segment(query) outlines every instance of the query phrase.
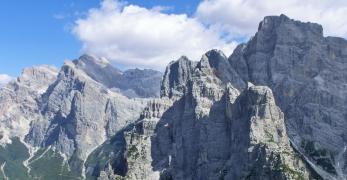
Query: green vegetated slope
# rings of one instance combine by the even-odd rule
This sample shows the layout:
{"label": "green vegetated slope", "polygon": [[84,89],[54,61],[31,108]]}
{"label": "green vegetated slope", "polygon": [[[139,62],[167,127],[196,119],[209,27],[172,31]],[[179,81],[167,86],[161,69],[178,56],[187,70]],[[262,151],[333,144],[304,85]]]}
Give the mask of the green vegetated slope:
{"label": "green vegetated slope", "polygon": [[59,153],[55,152],[51,149],[41,149],[36,152],[34,156],[28,161],[28,165],[29,169],[23,165],[23,162],[29,158],[28,150],[24,144],[17,138],[12,139],[12,143],[5,146],[0,146],[0,162],[1,166],[0,175],[0,180],[7,178],[11,180],[54,180],[75,180],[82,179],[80,176],[70,170],[68,163]]}
{"label": "green vegetated slope", "polygon": [[41,149],[36,153],[34,157],[29,160],[30,174],[33,179],[40,179],[59,180],[63,179],[66,180],[74,180],[81,179],[79,176],[70,171],[68,163],[59,153],[55,152],[51,149]]}
{"label": "green vegetated slope", "polygon": [[29,156],[28,150],[24,144],[20,142],[21,141],[17,138],[13,138],[15,139],[12,139],[12,144],[8,144],[5,146],[0,146],[0,163],[2,167],[0,179],[5,179],[5,176],[6,177],[12,180],[13,179],[20,179],[18,180],[26,179],[30,179],[28,174],[27,173],[27,168],[23,165],[23,161],[30,157]]}

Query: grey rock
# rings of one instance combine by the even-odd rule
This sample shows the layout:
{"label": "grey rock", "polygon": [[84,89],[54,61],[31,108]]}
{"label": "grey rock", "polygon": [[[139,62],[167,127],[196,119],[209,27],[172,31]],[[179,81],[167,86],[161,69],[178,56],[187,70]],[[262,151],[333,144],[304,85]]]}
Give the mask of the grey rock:
{"label": "grey rock", "polygon": [[332,37],[324,37],[322,26],[312,23],[304,23],[292,20],[282,14],[280,17],[273,16],[267,17],[260,23],[258,33],[246,44],[241,44],[229,58],[229,62],[245,81],[249,81],[257,85],[267,85],[273,90],[277,103],[284,113],[289,136],[302,154],[311,161],[313,165],[322,172],[328,172],[332,177],[321,174],[328,179],[346,179],[347,170],[345,165],[347,153],[345,152],[346,140],[347,121],[345,121],[347,109],[346,102],[347,92],[346,85],[347,75],[346,71],[347,65],[347,42],[345,39]]}
{"label": "grey rock", "polygon": [[49,85],[55,81],[58,72],[54,67],[46,66],[35,66],[37,67],[28,68],[24,69],[20,77],[10,83],[0,90],[0,128],[1,138],[0,140],[1,144],[5,144],[10,143],[12,137],[19,137],[20,140],[23,140],[25,136],[28,132],[30,128],[30,124],[33,120],[41,118],[39,113],[39,105],[38,101],[41,95],[45,92]]}
{"label": "grey rock", "polygon": [[[26,69],[19,78],[0,90],[0,141],[2,145],[10,143],[12,137],[20,137],[30,149],[47,148],[59,152],[69,164],[69,168],[89,179],[200,179],[346,179],[347,171],[347,133],[346,110],[347,94],[347,40],[340,38],[323,36],[323,29],[319,24],[294,21],[283,15],[265,17],[259,26],[258,31],[249,42],[239,45],[228,59],[220,50],[211,50],[204,54],[199,62],[192,62],[186,56],[169,64],[160,83],[160,72],[135,69],[122,72],[112,66],[107,60],[87,55],[82,56],[77,60],[66,62],[58,74],[57,70],[46,66]],[[158,97],[160,90],[160,98],[147,99],[134,97]]]}
{"label": "grey rock", "polygon": [[75,60],[73,60],[75,67],[83,71],[90,77],[94,80],[104,85],[109,88],[116,87],[120,87],[121,85],[122,71],[112,66],[108,60],[104,58],[100,58],[84,54],[86,55],[82,55],[79,59]]}
{"label": "grey rock", "polygon": [[163,78],[161,86],[161,96],[173,97],[176,96],[180,97],[184,94],[186,90],[186,86],[188,82],[191,78],[192,73],[197,63],[190,61],[187,57],[183,56],[179,59],[179,60],[171,62],[167,67],[165,72]]}
{"label": "grey rock", "polygon": [[[269,88],[249,85],[247,90],[246,85],[233,69],[227,70],[219,66],[219,64],[228,63],[220,51],[213,50],[206,53],[199,62],[193,63],[184,58],[169,64],[163,79],[162,90],[162,98],[149,104],[133,128],[124,132],[125,143],[122,157],[126,158],[128,172],[123,177],[127,179],[242,179],[248,178],[255,179],[286,179],[309,178],[312,173],[301,158],[295,153],[290,144],[286,131],[283,114],[276,105],[272,92]],[[238,85],[238,89],[246,88],[240,96],[240,92],[230,81]]]}
{"label": "grey rock", "polygon": [[118,93],[110,91],[102,84],[95,81],[83,71],[78,68],[73,62],[66,62],[60,72],[57,79],[42,96],[40,106],[40,112],[44,118],[33,120],[29,134],[26,137],[26,141],[34,146],[43,147],[52,147],[56,150],[64,155],[71,161],[70,165],[77,169],[78,171],[82,171],[83,163],[92,151],[124,127],[138,118],[142,110],[146,104],[146,100],[138,99],[130,99]]}
{"label": "grey rock", "polygon": [[295,153],[291,147],[284,122],[284,116],[280,109],[276,106],[274,97],[271,90],[267,87],[263,86],[251,86],[246,90],[233,102],[231,101],[229,106],[231,114],[228,118],[231,122],[231,156],[230,161],[226,167],[231,166],[222,170],[224,179],[259,179],[263,180],[268,179],[311,179],[308,168],[302,159]]}
{"label": "grey rock", "polygon": [[130,97],[159,97],[159,93],[160,84],[162,73],[158,71],[147,69],[130,69],[123,72],[111,65],[109,61],[104,58],[100,58],[89,55],[83,55],[78,59],[73,61],[76,68],[83,71],[90,77],[94,80],[106,86],[106,87],[122,93],[124,95]]}
{"label": "grey rock", "polygon": [[123,72],[123,78],[122,85],[121,87],[126,90],[129,89],[133,90],[136,94],[136,97],[159,97],[160,95],[160,84],[162,76],[161,72],[149,69],[139,69],[135,68],[137,69],[130,69]]}

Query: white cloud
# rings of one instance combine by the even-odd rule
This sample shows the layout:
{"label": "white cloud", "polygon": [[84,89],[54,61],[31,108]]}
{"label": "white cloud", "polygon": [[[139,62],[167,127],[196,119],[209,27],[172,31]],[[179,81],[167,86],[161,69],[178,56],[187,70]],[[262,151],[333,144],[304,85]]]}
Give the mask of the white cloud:
{"label": "white cloud", "polygon": [[222,49],[228,56],[231,52],[237,43],[232,42],[228,42],[220,38],[220,32],[212,28],[208,28],[195,18],[189,17],[185,14],[169,14],[164,12],[162,8],[157,7],[149,9],[134,5],[128,5],[119,1],[111,0],[104,0],[101,4],[101,8],[95,8],[90,10],[85,18],[78,19],[72,32],[80,39],[83,44],[82,52],[106,57],[112,61],[126,66],[147,67],[161,69],[166,66],[169,62],[178,58],[183,54],[194,60],[199,60],[202,54],[208,50],[213,48]]}
{"label": "white cloud", "polygon": [[233,38],[248,37],[252,35],[256,32],[259,23],[263,18],[264,16],[285,14],[291,18],[303,21],[317,22],[323,25],[325,35],[330,35],[347,37],[347,1],[343,0],[295,0],[287,0],[283,1],[275,0],[205,0],[199,4],[195,15],[200,21],[218,28],[228,33]]}
{"label": "white cloud", "polygon": [[91,9],[84,18],[79,18],[76,22],[73,28],[73,33],[80,39],[83,44],[82,52],[105,57],[116,63],[132,67],[147,67],[161,69],[166,66],[169,61],[177,59],[180,55],[185,55],[194,60],[199,60],[202,54],[208,50],[214,48],[221,49],[228,55],[232,52],[237,40],[251,37],[257,30],[258,24],[265,16],[285,14],[291,18],[303,21],[317,22],[323,25],[324,29],[325,35],[329,35],[347,37],[347,5],[347,1],[343,0],[336,0],[333,2],[330,0],[288,0],[284,1],[272,0],[203,0],[199,5],[193,17],[183,14],[177,14],[171,13],[171,7],[163,7],[159,6],[148,9],[135,5],[129,5],[120,0],[104,0],[99,8]]}
{"label": "white cloud", "polygon": [[14,78],[6,74],[0,74],[0,88],[4,86],[9,82],[14,79]]}

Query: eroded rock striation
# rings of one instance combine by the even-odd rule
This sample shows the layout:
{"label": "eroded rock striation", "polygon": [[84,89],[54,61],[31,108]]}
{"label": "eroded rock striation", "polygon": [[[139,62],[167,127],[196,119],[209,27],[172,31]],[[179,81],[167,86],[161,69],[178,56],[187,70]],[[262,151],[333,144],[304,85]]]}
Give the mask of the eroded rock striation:
{"label": "eroded rock striation", "polygon": [[[75,178],[79,176],[84,176],[85,170],[83,165],[89,154],[119,131],[131,123],[138,119],[148,100],[143,98],[128,98],[118,91],[114,91],[109,83],[113,77],[118,81],[119,77],[123,78],[123,73],[119,72],[109,64],[109,62],[103,59],[98,59],[84,54],[79,60],[70,61],[66,61],[60,70],[47,66],[42,66],[25,69],[22,74],[17,80],[10,83],[0,91],[0,104],[1,142],[4,147],[17,137],[29,149],[23,149],[23,151],[29,151],[30,155],[29,159],[22,163],[28,170],[28,175],[33,167],[41,165],[33,163],[46,158],[54,158],[49,156],[55,156],[59,159],[63,158],[62,164],[58,166],[74,172],[74,176],[68,175]],[[145,76],[126,75],[127,79],[134,81],[138,80],[143,83],[143,79],[152,77],[148,74]],[[39,176],[32,174],[32,178],[45,178],[54,177],[53,175],[45,176]],[[149,94],[144,94],[144,96],[155,96],[155,90]],[[138,74],[142,74],[146,70],[134,70]],[[62,170],[57,170],[55,176],[58,177]],[[154,74],[153,78],[155,79],[157,74]],[[52,150],[57,153],[52,153]],[[146,87],[143,88],[147,91]]]}
{"label": "eroded rock striation", "polygon": [[[78,68],[73,62],[66,62],[62,68],[56,80],[43,95],[41,101],[40,108],[43,118],[34,121],[31,129],[29,133],[26,137],[26,141],[35,146],[52,147],[61,152],[68,157],[75,158],[83,162],[94,149],[125,126],[138,118],[139,115],[145,104],[145,100],[130,99],[120,94],[111,91],[101,84],[95,81],[83,71]],[[76,166],[82,167],[82,164],[77,163]]]}
{"label": "eroded rock striation", "polygon": [[[213,50],[206,53],[199,62],[193,62],[184,57],[169,64],[164,75],[161,88],[161,97],[170,99],[174,104],[153,122],[157,122],[155,130],[145,134],[147,126],[140,126],[141,130],[125,132],[125,134],[150,138],[151,146],[137,146],[151,148],[151,156],[145,159],[152,159],[152,173],[160,173],[160,179],[302,179],[346,179],[346,142],[345,138],[346,126],[345,115],[346,77],[347,41],[341,38],[324,37],[322,27],[314,23],[304,23],[290,19],[284,15],[265,17],[254,37],[247,43],[239,45],[228,59],[219,50]],[[125,157],[132,142],[125,141]],[[129,173],[139,172],[141,168],[128,168]],[[150,179],[150,173],[138,177]],[[139,123],[144,123],[140,118]],[[134,179],[125,175],[126,178]]]}
{"label": "eroded rock striation", "polygon": [[[198,63],[193,68],[191,63],[182,63],[182,59],[170,64],[165,72],[176,72],[177,68],[182,72],[186,73],[188,68],[191,74],[185,78],[171,79],[176,83],[171,83],[172,87],[163,87],[161,101],[171,101],[172,106],[164,106],[160,103],[150,103],[144,112],[144,116],[137,122],[133,129],[124,133],[125,145],[124,156],[128,162],[128,170],[124,179],[152,179],[157,176],[161,179],[292,179],[311,178],[311,171],[305,163],[291,147],[284,123],[284,116],[280,109],[276,106],[274,97],[271,90],[267,87],[246,85],[234,71],[226,71],[231,73],[227,76],[223,74],[226,70],[215,65],[226,62],[226,58],[214,58],[218,57],[225,57],[221,51],[213,50],[206,53]],[[236,79],[238,84],[238,88],[233,87],[230,82]],[[163,82],[170,77],[170,73],[166,73]],[[185,58],[184,62],[188,62]]]}
{"label": "eroded rock striation", "polygon": [[[347,105],[347,40],[340,38],[323,36],[323,29],[319,24],[298,22],[283,15],[266,17],[259,25],[258,32],[246,43],[239,45],[230,57],[226,57],[221,50],[210,50],[203,55],[200,61],[192,61],[184,56],[168,65],[162,78],[158,71],[134,69],[122,72],[111,65],[106,59],[85,55],[74,61],[67,61],[60,70],[45,66],[26,69],[20,77],[0,90],[0,127],[1,139],[0,156],[22,142],[28,149],[30,155],[23,153],[24,162],[19,161],[24,167],[19,167],[17,160],[11,162],[7,158],[0,158],[1,172],[8,172],[6,165],[20,169],[27,169],[23,176],[29,179],[52,179],[57,178],[110,180],[115,179],[174,180],[265,179],[329,179],[344,180],[347,176],[347,135]],[[44,163],[50,163],[52,168],[42,167]],[[14,141],[12,147],[7,145]]]}
{"label": "eroded rock striation", "polygon": [[[298,151],[304,155],[326,179],[346,179],[347,170],[346,161],[346,129],[347,131],[346,110],[346,84],[347,76],[346,72],[347,64],[347,40],[340,38],[323,36],[323,29],[320,25],[313,23],[304,23],[292,20],[282,14],[280,17],[273,16],[267,17],[260,23],[258,33],[246,44],[242,44],[237,47],[233,54],[229,57],[229,61],[244,81],[249,81],[257,85],[264,85],[268,86],[273,90],[277,103],[284,113],[287,128],[290,138],[296,146]],[[323,175],[325,171],[332,175]]]}
{"label": "eroded rock striation", "polygon": [[54,82],[56,78],[58,71],[54,67],[46,66],[36,66],[38,67],[25,68],[20,76],[16,80],[11,82],[1,89],[0,90],[0,133],[1,137],[0,140],[1,144],[10,143],[13,137],[19,137],[19,139],[23,140],[25,136],[29,131],[30,127],[30,123],[35,119],[40,119],[41,115],[38,113],[39,109],[39,105],[38,100],[42,94],[46,91],[50,84]]}

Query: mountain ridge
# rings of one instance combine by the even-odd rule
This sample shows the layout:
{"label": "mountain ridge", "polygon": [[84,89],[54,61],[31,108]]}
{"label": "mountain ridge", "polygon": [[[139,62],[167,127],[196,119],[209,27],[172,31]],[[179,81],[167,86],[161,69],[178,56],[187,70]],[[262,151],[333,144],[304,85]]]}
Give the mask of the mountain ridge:
{"label": "mountain ridge", "polygon": [[[29,170],[20,175],[32,178],[57,179],[64,176],[76,179],[201,179],[347,179],[347,155],[346,150],[347,136],[346,107],[347,51],[347,40],[340,38],[323,36],[323,27],[315,23],[304,23],[290,19],[284,15],[266,17],[259,25],[258,32],[247,43],[239,44],[229,58],[220,50],[210,50],[203,55],[200,61],[192,61],[184,56],[168,65],[161,79],[156,71],[135,69],[122,72],[115,68],[105,59],[83,54],[78,60],[67,61],[59,71],[46,67],[28,69],[24,71],[23,75],[0,90],[0,113],[2,152],[7,153],[11,141],[24,152],[29,151],[29,157],[24,153],[22,159],[28,159],[23,164],[7,159],[0,162],[6,169],[1,171],[0,175],[5,176],[9,174],[6,165]],[[54,167],[46,169],[41,165],[53,158],[56,160]],[[28,149],[21,147],[22,142]]]}

